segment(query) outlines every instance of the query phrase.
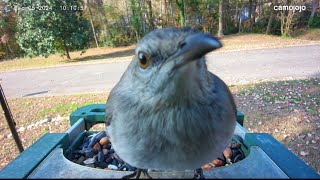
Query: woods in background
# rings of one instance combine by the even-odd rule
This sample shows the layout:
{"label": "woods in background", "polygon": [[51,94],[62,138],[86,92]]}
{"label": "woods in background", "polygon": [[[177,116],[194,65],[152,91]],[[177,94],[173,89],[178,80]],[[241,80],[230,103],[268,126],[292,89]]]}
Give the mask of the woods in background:
{"label": "woods in background", "polygon": [[249,33],[264,33],[288,37],[295,29],[308,28],[320,28],[320,15],[319,0],[58,0],[12,0],[6,1],[0,0],[0,59],[8,59],[21,56],[47,56],[53,53],[62,53],[70,60],[69,51],[78,50],[94,47],[110,46],[114,47],[133,44],[150,31],[158,28],[192,26],[202,31],[219,36],[244,32]]}

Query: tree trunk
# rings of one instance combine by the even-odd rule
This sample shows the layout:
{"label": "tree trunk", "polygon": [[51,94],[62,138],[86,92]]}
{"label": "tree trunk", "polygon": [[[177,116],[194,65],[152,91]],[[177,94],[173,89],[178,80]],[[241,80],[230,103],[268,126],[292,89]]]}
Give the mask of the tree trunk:
{"label": "tree trunk", "polygon": [[[5,49],[5,58],[9,58],[9,50],[7,44],[8,43],[3,43],[0,41],[1,44],[0,45],[3,44],[3,45]],[[0,57],[1,57],[1,56],[0,55]]]}
{"label": "tree trunk", "polygon": [[139,41],[140,37],[140,28],[139,30],[141,22],[139,21],[141,21],[137,6],[136,1],[137,0],[131,0],[131,5],[130,7],[132,12],[132,16],[131,23],[132,21],[132,26],[135,32],[136,40]]}
{"label": "tree trunk", "polygon": [[127,1],[128,0],[124,0],[125,7],[126,11],[124,12],[126,12],[126,16],[125,21],[126,19],[126,25],[129,25],[129,20],[130,22],[129,17],[129,13]]}
{"label": "tree trunk", "polygon": [[248,27],[245,28],[249,31],[251,30],[252,22],[252,14],[253,4],[252,0],[249,0],[248,15],[249,19],[249,23]]}
{"label": "tree trunk", "polygon": [[90,20],[92,28],[93,34],[97,48],[99,47],[97,38],[95,28],[94,27],[92,14],[89,2],[89,0],[87,0],[87,5],[90,17]]}
{"label": "tree trunk", "polygon": [[287,37],[288,35],[289,37],[292,30],[292,23],[294,15],[294,11],[290,10],[288,13],[287,17],[284,17],[283,19],[283,23],[285,24],[282,24],[283,28],[282,27],[283,31],[282,36]]}
{"label": "tree trunk", "polygon": [[[292,28],[294,13],[294,11],[293,10],[289,10],[287,14],[286,15],[286,11],[282,10],[281,12],[280,10],[281,16],[281,36],[285,37],[290,36],[290,34],[292,30],[291,28]],[[290,2],[286,3],[289,5],[290,5]]]}
{"label": "tree trunk", "polygon": [[169,17],[168,8],[167,0],[164,0],[165,6],[165,11],[166,17],[165,26],[167,26],[169,21]]}
{"label": "tree trunk", "polygon": [[71,60],[69,53],[69,50],[64,40],[62,40],[63,45],[64,49],[66,55],[68,60]]}
{"label": "tree trunk", "polygon": [[170,16],[171,26],[174,26],[174,20],[173,11],[173,7],[172,0],[169,0],[169,6]]}
{"label": "tree trunk", "polygon": [[236,0],[236,7],[234,21],[234,27],[238,27],[237,26],[239,15],[239,10],[238,6],[239,4],[239,0]]}
{"label": "tree trunk", "polygon": [[9,43],[6,43],[6,45],[8,49],[9,54],[10,56],[14,54],[12,49]]}
{"label": "tree trunk", "polygon": [[256,14],[257,0],[254,0],[253,2],[253,6],[251,7],[253,7],[251,15],[252,15],[251,18],[252,16],[252,20],[250,26],[251,24],[250,29],[251,32],[253,27],[253,26],[255,22]]}
{"label": "tree trunk", "polygon": [[219,0],[219,22],[218,33],[218,37],[220,37],[224,36],[223,29],[223,10],[224,12],[223,7],[223,0]]}
{"label": "tree trunk", "polygon": [[107,29],[108,21],[105,14],[105,10],[103,5],[103,1],[102,4],[102,5],[98,7],[97,8],[99,12],[97,15],[98,15],[99,21],[102,27],[101,34],[101,36],[99,36],[105,38],[107,35]]}
{"label": "tree trunk", "polygon": [[154,29],[155,27],[155,26],[153,18],[152,5],[152,1],[151,0],[147,0],[148,12],[148,16],[147,14],[148,21],[149,23],[147,24],[149,24],[151,29]]}
{"label": "tree trunk", "polygon": [[285,17],[284,12],[282,11],[280,11],[280,18],[281,24],[280,22],[281,30],[281,35],[284,35],[284,29],[285,19],[284,21]]}
{"label": "tree trunk", "polygon": [[261,16],[262,18],[264,14],[264,0],[261,0],[260,7],[259,18],[259,20]]}
{"label": "tree trunk", "polygon": [[207,17],[211,14],[210,9],[210,3],[209,5],[207,0],[206,9],[204,12],[203,14],[202,12],[201,19],[201,26],[203,27],[203,31],[207,33],[210,33],[209,24]]}
{"label": "tree trunk", "polygon": [[274,7],[276,3],[276,0],[273,0],[271,6],[269,7],[273,8],[271,10],[270,16],[268,22],[266,33],[267,34],[269,35],[271,32],[271,27],[274,16]]}
{"label": "tree trunk", "polygon": [[161,0],[159,1],[160,5],[160,20],[161,28],[163,28],[163,5],[162,1],[164,0]]}
{"label": "tree trunk", "polygon": [[180,21],[181,27],[185,27],[186,26],[185,13],[184,7],[185,5],[184,0],[176,0],[176,4],[178,5],[180,12]]}
{"label": "tree trunk", "polygon": [[308,22],[308,26],[310,29],[310,26],[312,23],[314,16],[314,15],[316,11],[316,9],[319,4],[319,0],[312,0],[312,11]]}
{"label": "tree trunk", "polygon": [[238,26],[239,30],[238,33],[241,33],[243,31],[242,22],[242,13],[243,15],[242,11],[244,7],[243,0],[239,0],[239,4],[238,15],[238,19],[237,20],[239,21],[239,25]]}
{"label": "tree trunk", "polygon": [[242,19],[240,17],[239,22],[239,29],[238,33],[241,33],[242,31]]}
{"label": "tree trunk", "polygon": [[[229,24],[228,25],[230,15],[229,14],[230,11],[227,11],[229,9],[231,9],[230,5],[229,7],[229,4],[228,0],[223,0],[223,4],[222,7],[223,5],[222,9],[225,10],[223,12],[223,16],[222,23],[223,21],[223,26],[222,28],[224,33],[226,30],[228,30]],[[226,11],[225,9],[227,9]]]}
{"label": "tree trunk", "polygon": [[[147,5],[148,7],[147,3],[146,5],[147,1],[140,1],[141,5],[140,6],[140,12],[141,24],[142,22],[141,27],[143,27],[143,34],[146,34],[146,32],[149,32],[151,28],[150,26],[152,26],[151,23],[147,22],[149,21],[148,19],[148,15],[146,14],[150,13],[145,10],[148,9]],[[152,23],[154,23],[153,21]]]}

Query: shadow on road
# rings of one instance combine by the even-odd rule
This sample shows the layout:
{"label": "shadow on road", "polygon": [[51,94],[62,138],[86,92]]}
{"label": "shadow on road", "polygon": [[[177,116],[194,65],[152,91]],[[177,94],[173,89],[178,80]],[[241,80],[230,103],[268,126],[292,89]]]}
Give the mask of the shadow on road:
{"label": "shadow on road", "polygon": [[84,61],[88,61],[104,59],[109,59],[123,57],[134,55],[134,53],[135,49],[130,49],[126,50],[120,51],[109,53],[97,55],[88,56],[79,58],[75,58],[71,60],[65,62],[69,63],[80,62]]}
{"label": "shadow on road", "polygon": [[313,74],[307,77],[311,78],[320,78],[320,72],[318,72]]}
{"label": "shadow on road", "polygon": [[37,92],[24,95],[23,97],[33,96],[36,95],[48,93],[50,91],[39,91],[41,92]]}

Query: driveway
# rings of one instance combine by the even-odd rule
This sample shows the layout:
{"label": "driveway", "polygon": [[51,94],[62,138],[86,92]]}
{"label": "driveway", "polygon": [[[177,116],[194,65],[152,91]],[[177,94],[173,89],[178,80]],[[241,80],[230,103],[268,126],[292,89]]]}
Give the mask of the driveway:
{"label": "driveway", "polygon": [[[305,78],[315,77],[320,78],[320,45],[312,45],[310,46],[304,46],[284,48],[277,48],[253,50],[222,52],[213,52],[207,56],[207,62],[209,70],[217,75],[229,85],[234,84],[240,84],[258,81]],[[130,61],[126,62],[120,62],[78,65],[70,66],[47,68],[0,73],[0,77],[5,94],[7,98],[41,96],[64,95],[83,93],[94,93],[107,92],[111,90],[119,80],[121,76],[126,69]]]}

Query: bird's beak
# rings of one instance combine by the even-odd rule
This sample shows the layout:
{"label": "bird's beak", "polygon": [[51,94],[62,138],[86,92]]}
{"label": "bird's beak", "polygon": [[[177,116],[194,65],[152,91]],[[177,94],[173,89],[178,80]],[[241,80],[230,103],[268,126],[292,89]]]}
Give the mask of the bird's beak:
{"label": "bird's beak", "polygon": [[222,47],[222,45],[220,41],[216,38],[215,38],[208,34],[200,33],[199,33],[188,36],[181,47],[181,52],[180,54],[183,58],[178,62],[176,62],[176,65],[174,69],[178,68],[192,61],[197,60],[204,56],[206,54],[212,51],[221,47]]}

